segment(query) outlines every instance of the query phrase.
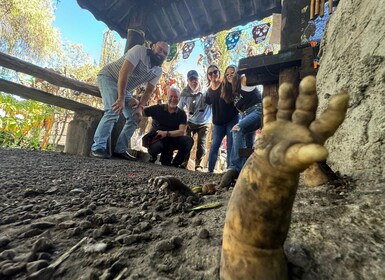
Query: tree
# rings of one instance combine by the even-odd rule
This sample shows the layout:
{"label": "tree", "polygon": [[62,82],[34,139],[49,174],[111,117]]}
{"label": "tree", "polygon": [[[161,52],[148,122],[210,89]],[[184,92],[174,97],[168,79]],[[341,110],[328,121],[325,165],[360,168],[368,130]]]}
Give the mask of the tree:
{"label": "tree", "polygon": [[224,30],[224,31],[219,32],[216,34],[219,51],[221,55],[220,58],[218,65],[223,74],[225,69],[228,66],[231,60],[231,52],[227,50],[226,41],[226,36],[229,32],[228,30]]}
{"label": "tree", "polygon": [[[89,54],[85,52],[81,44],[72,43],[67,41],[62,44],[61,53],[55,59],[50,61],[50,66],[51,70],[71,78],[93,84],[96,84],[96,77],[100,67],[94,64]],[[37,86],[42,90],[87,104],[91,106],[101,106],[100,98],[84,94],[65,88],[61,88],[41,80],[37,80]]]}
{"label": "tree", "polygon": [[122,45],[116,38],[111,30],[107,30],[104,34],[103,44],[102,48],[102,52],[99,65],[101,67],[116,60],[122,56]]}
{"label": "tree", "polygon": [[54,12],[55,6],[52,0],[2,0],[0,3],[0,51],[12,55],[35,62],[43,60],[55,55],[60,49],[60,38],[59,33],[52,25],[54,18]]}

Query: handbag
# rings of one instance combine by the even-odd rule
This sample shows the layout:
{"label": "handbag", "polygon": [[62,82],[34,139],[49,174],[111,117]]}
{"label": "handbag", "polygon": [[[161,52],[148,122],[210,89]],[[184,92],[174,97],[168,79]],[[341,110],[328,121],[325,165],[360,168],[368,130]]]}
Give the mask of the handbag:
{"label": "handbag", "polygon": [[151,145],[155,143],[161,139],[161,136],[156,133],[158,132],[154,131],[152,131],[146,134],[142,137],[142,146],[147,148]]}

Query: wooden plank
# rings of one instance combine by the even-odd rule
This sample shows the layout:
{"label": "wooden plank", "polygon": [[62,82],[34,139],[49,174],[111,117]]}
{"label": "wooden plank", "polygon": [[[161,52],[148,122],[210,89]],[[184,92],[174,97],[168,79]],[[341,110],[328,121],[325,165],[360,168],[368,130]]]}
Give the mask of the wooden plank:
{"label": "wooden plank", "polygon": [[258,73],[265,73],[269,71],[273,71],[277,72],[280,69],[286,67],[299,66],[301,62],[302,54],[302,50],[297,48],[290,48],[292,49],[282,50],[277,54],[273,55],[272,53],[267,55],[263,54],[255,56],[239,59],[238,71],[241,73],[249,69],[253,69]]}
{"label": "wooden plank", "polygon": [[102,111],[92,107],[81,103],[58,96],[39,90],[8,81],[0,78],[0,91],[20,96],[22,98],[35,100],[43,103],[52,105],[73,111]]}
{"label": "wooden plank", "polygon": [[97,97],[101,97],[99,90],[97,86],[78,81],[61,75],[53,71],[43,68],[9,55],[0,52],[0,66],[1,66],[39,78],[45,80],[54,85],[71,89],[91,95]]}

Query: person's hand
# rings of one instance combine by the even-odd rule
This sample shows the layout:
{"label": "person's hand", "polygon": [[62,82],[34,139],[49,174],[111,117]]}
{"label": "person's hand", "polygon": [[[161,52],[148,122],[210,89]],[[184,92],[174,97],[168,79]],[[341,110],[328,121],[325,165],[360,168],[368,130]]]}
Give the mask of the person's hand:
{"label": "person's hand", "polygon": [[137,105],[138,107],[139,101],[135,98],[131,98],[128,102],[128,106],[134,107],[134,109]]}
{"label": "person's hand", "polygon": [[239,131],[240,129],[240,127],[238,125],[234,125],[231,131]]}
{"label": "person's hand", "polygon": [[157,137],[160,137],[162,139],[166,137],[167,137],[167,131],[159,130],[157,130]]}
{"label": "person's hand", "polygon": [[142,119],[143,115],[143,107],[141,106],[137,106],[133,112],[132,115],[137,118],[138,122]]}
{"label": "person's hand", "polygon": [[125,106],[125,102],[124,98],[119,98],[114,102],[116,103],[112,104],[112,110],[117,113],[121,113],[123,110]]}
{"label": "person's hand", "polygon": [[270,98],[264,98],[263,105],[264,125],[260,137],[257,142],[258,155],[263,155],[267,165],[277,170],[292,173],[299,173],[315,162],[323,161],[328,157],[328,152],[323,145],[328,138],[333,135],[344,119],[348,104],[348,95],[344,93],[337,94],[331,98],[328,109],[316,119],[316,112],[318,105],[318,99],[316,91],[316,82],[315,77],[310,76],[303,79],[299,87],[299,95],[296,100],[294,99],[293,88],[287,84],[283,84],[279,89],[279,96],[278,109],[273,107]]}

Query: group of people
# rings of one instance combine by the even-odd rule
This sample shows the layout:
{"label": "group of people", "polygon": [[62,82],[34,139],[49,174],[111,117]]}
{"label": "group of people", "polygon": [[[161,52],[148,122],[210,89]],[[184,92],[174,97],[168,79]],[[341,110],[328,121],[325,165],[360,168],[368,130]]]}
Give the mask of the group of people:
{"label": "group of people", "polygon": [[[121,112],[125,116],[126,122],[119,136],[112,156],[130,160],[136,160],[135,156],[129,153],[128,146],[131,138],[140,120],[144,116],[153,118],[151,131],[147,135],[147,149],[151,157],[150,162],[155,162],[160,154],[159,162],[163,165],[185,168],[190,157],[190,152],[194,143],[193,136],[197,134],[197,145],[195,161],[195,170],[202,171],[202,160],[206,153],[207,136],[211,123],[214,124],[208,161],[208,172],[214,172],[219,150],[225,135],[227,139],[227,170],[223,177],[221,184],[227,185],[237,177],[245,162],[246,158],[239,155],[239,148],[252,148],[255,142],[256,130],[260,128],[262,108],[261,101],[261,94],[255,86],[246,86],[246,77],[238,74],[236,67],[232,65],[227,67],[222,81],[220,69],[215,65],[210,65],[206,70],[207,90],[204,90],[197,71],[192,70],[187,73],[187,86],[180,91],[175,86],[169,89],[167,95],[167,103],[145,107],[161,76],[162,72],[161,66],[168,54],[170,49],[167,43],[161,41],[153,44],[149,49],[141,45],[137,45],[128,50],[123,57],[107,65],[99,72],[97,79],[104,106],[104,114],[96,130],[91,151],[92,156],[106,159],[111,157],[107,150],[107,143],[113,128]],[[132,96],[133,89],[146,82],[145,90],[139,101]],[[173,157],[175,150],[177,154]]]}

